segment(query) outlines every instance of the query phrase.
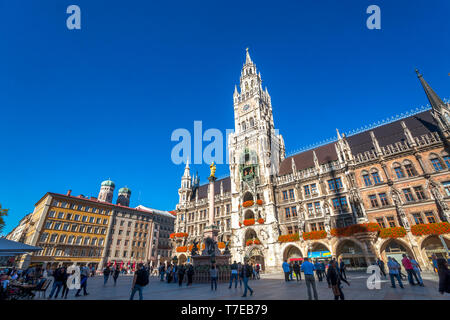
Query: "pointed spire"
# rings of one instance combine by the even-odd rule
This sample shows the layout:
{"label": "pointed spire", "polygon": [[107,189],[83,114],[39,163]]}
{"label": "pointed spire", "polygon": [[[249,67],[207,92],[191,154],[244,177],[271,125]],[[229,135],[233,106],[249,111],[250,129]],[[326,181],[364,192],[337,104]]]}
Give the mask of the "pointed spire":
{"label": "pointed spire", "polygon": [[336,129],[338,140],[341,140],[342,138],[338,129],[336,127]]}
{"label": "pointed spire", "polygon": [[407,126],[406,125],[404,121],[401,121],[401,125],[404,131],[404,133],[407,139],[409,145],[414,147],[415,145],[416,147],[416,143],[413,137],[411,132]]}
{"label": "pointed spire", "polygon": [[382,154],[382,150],[381,149],[378,141],[373,131],[370,131],[370,135],[372,140],[373,146],[374,144],[375,151],[377,155],[381,155]]}
{"label": "pointed spire", "polygon": [[245,64],[251,64],[253,63],[250,57],[249,50],[249,48],[246,48],[246,60]]}
{"label": "pointed spire", "polygon": [[419,71],[420,70],[416,69],[416,73],[423,87],[429,101],[434,111],[440,112],[443,107],[445,108],[445,104],[444,103],[441,99],[434,91],[424,79],[422,75]]}
{"label": "pointed spire", "polygon": [[292,157],[291,160],[292,173],[295,174],[296,174],[297,171],[296,166],[294,159],[294,157]]}
{"label": "pointed spire", "polygon": [[320,167],[319,162],[317,156],[315,152],[315,150],[313,150],[313,160],[316,167],[318,168]]}
{"label": "pointed spire", "polygon": [[238,96],[239,94],[237,87],[237,85],[235,85],[234,96]]}
{"label": "pointed spire", "polygon": [[187,158],[186,164],[184,172],[184,177],[190,177],[190,171],[189,162],[189,158]]}

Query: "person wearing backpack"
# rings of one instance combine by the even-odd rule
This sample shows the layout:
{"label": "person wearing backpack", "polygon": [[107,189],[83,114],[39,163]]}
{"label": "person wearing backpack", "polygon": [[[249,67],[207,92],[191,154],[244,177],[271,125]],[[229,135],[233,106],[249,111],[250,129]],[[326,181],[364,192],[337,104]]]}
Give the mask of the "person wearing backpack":
{"label": "person wearing backpack", "polygon": [[244,265],[241,270],[244,284],[244,292],[242,296],[242,297],[246,297],[247,293],[247,289],[248,290],[250,291],[250,295],[253,295],[253,289],[249,287],[248,282],[250,277],[252,277],[253,272],[252,268],[248,263],[248,261],[245,261]]}
{"label": "person wearing backpack", "polygon": [[130,296],[130,300],[133,300],[135,295],[136,291],[139,291],[139,300],[143,300],[143,296],[142,291],[145,286],[148,285],[149,281],[149,275],[147,271],[143,268],[143,264],[139,262],[138,266],[138,270],[135,272],[132,285],[132,291]]}

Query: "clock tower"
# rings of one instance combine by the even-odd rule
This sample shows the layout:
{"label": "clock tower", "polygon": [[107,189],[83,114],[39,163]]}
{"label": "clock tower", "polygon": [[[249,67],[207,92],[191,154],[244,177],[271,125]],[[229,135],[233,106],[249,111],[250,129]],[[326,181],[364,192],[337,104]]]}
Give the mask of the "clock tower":
{"label": "clock tower", "polygon": [[[285,157],[285,151],[284,140],[274,127],[271,99],[267,89],[263,89],[261,76],[251,58],[247,48],[245,62],[242,68],[239,87],[239,91],[236,85],[233,96],[235,132],[229,135],[228,142],[232,199],[232,222],[233,236],[232,253],[242,257],[248,255],[245,243],[248,239],[248,232],[252,232],[266,247],[266,255],[271,256],[272,247],[278,239],[278,225],[275,207],[275,200],[273,184],[281,162]],[[244,220],[264,221],[264,223],[257,223],[251,228],[244,227]],[[254,203],[249,208],[248,203]],[[243,207],[245,201],[247,206]]]}

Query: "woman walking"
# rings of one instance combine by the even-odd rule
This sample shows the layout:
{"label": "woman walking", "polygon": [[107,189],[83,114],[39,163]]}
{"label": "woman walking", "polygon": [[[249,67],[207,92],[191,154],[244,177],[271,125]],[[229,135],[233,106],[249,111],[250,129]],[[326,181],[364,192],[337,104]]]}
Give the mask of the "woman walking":
{"label": "woman walking", "polygon": [[118,267],[115,267],[113,271],[113,275],[114,285],[115,286],[120,273],[120,271]]}
{"label": "woman walking", "polygon": [[337,263],[334,259],[331,263],[329,269],[328,267],[327,277],[329,288],[331,288],[333,292],[335,300],[340,300],[338,299],[344,300],[344,295],[341,286],[341,281],[345,282],[348,285],[350,285],[347,281],[342,275],[342,273],[337,270]]}

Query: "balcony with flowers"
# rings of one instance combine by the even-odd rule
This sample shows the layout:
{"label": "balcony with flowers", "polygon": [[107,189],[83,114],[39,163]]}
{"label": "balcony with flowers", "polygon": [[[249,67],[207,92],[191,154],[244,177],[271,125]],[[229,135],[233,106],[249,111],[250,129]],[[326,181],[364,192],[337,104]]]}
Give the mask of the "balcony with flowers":
{"label": "balcony with flowers", "polygon": [[303,232],[302,234],[302,238],[305,240],[316,240],[325,239],[327,236],[327,232],[324,230],[317,230],[319,231]]}
{"label": "balcony with flowers", "polygon": [[450,233],[450,223],[446,222],[442,222],[438,223],[420,224],[419,224],[411,226],[411,233],[416,236],[431,235],[440,235]]}
{"label": "balcony with flowers", "polygon": [[381,228],[379,233],[379,237],[383,239],[389,238],[394,239],[398,238],[402,238],[406,236],[406,231],[404,227],[392,227],[388,228]]}
{"label": "balcony with flowers", "polygon": [[300,236],[299,233],[295,233],[291,234],[281,235],[278,237],[278,242],[282,243],[289,242],[295,242],[300,240]]}
{"label": "balcony with flowers", "polygon": [[250,239],[246,241],[246,246],[259,245],[261,245],[261,243],[259,239],[255,238],[254,239]]}

